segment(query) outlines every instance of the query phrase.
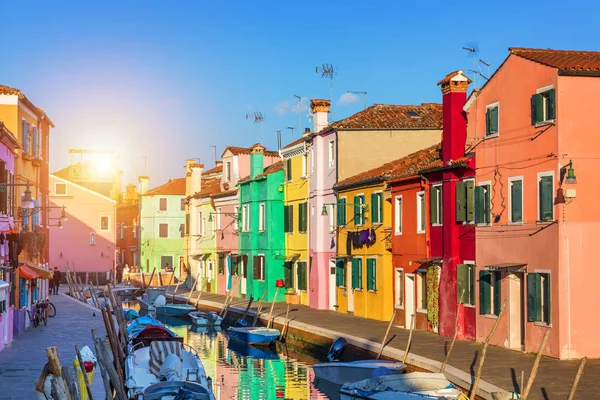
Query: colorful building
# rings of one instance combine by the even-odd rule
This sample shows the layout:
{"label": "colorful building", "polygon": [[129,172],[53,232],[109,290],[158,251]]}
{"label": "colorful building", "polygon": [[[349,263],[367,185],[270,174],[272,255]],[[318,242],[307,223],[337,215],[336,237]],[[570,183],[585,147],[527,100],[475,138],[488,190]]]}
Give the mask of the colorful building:
{"label": "colorful building", "polygon": [[123,267],[127,266],[132,267],[139,267],[138,235],[139,217],[139,195],[134,184],[130,184],[126,186],[126,191],[122,196],[122,201],[116,206],[117,230],[117,238],[116,240],[118,252],[118,261]]}
{"label": "colorful building", "polygon": [[140,207],[140,238],[139,243],[141,267],[144,272],[151,272],[156,268],[156,272],[164,272],[167,264],[174,269],[175,276],[182,277],[181,267],[184,263],[184,253],[183,249],[185,228],[185,205],[186,183],[185,178],[170,179],[167,183],[147,191],[148,177],[140,177],[140,192],[141,196]]}
{"label": "colorful building", "polygon": [[[108,281],[117,255],[116,234],[116,201],[79,185],[51,174],[50,179],[50,205],[52,206],[50,230],[52,237],[50,257],[49,263],[51,268],[57,267],[62,271],[68,269],[77,273],[82,282],[97,281],[101,284]],[[62,210],[66,213],[63,219]]]}
{"label": "colorful building", "polygon": [[285,271],[286,299],[287,303],[308,305],[311,292],[313,288],[309,286],[308,272],[309,260],[308,246],[309,242],[308,209],[308,199],[310,174],[309,169],[309,155],[305,136],[285,146],[281,151],[284,165],[285,180],[284,189],[284,222],[286,258]]}
{"label": "colorful building", "polygon": [[259,299],[266,290],[265,301],[282,301],[286,298],[281,290],[275,299],[276,281],[284,279],[284,266],[286,258],[284,227],[284,200],[283,187],[284,179],[283,162],[278,162],[265,168],[264,161],[265,148],[258,143],[251,147],[250,164],[250,176],[239,180],[238,185],[240,193],[240,214],[239,252],[244,256],[238,270],[241,279],[240,290],[242,295]]}
{"label": "colorful building", "polygon": [[597,153],[598,140],[593,133],[596,125],[595,112],[599,103],[596,95],[600,87],[600,52],[510,48],[509,55],[487,83],[468,99],[466,108],[469,121],[468,135],[478,140],[475,185],[475,210],[477,258],[477,341],[483,341],[490,331],[503,303],[507,302],[502,318],[492,340],[492,344],[535,353],[545,332],[552,329],[543,354],[563,359],[600,356],[600,344],[597,339],[598,322],[590,313],[590,306],[597,297],[595,284],[600,274],[594,266],[595,250],[600,214],[595,204],[598,191],[594,176],[599,167]]}

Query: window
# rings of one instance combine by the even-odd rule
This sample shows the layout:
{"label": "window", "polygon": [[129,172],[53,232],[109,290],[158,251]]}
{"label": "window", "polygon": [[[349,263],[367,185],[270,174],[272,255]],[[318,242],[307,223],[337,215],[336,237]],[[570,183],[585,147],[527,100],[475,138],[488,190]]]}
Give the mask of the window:
{"label": "window", "polygon": [[219,275],[223,275],[225,270],[225,256],[223,253],[219,253],[218,256],[217,266],[218,268],[218,273]]}
{"label": "window", "polygon": [[90,233],[90,240],[89,244],[91,245],[95,245],[95,233],[91,232],[93,233]]}
{"label": "window", "polygon": [[227,182],[231,181],[231,162],[229,161],[225,163],[225,181]]}
{"label": "window", "polygon": [[499,103],[494,103],[486,107],[486,137],[497,136],[499,132]]}
{"label": "window", "polygon": [[345,226],[346,224],[346,198],[339,198],[337,202],[337,225],[340,226]]}
{"label": "window", "polygon": [[293,233],[294,229],[294,219],[293,204],[289,204],[291,205],[284,206],[284,232],[289,233]]}
{"label": "window", "polygon": [[159,237],[162,238],[167,238],[168,236],[168,224],[159,224]]}
{"label": "window", "polygon": [[168,265],[172,267],[174,267],[173,262],[173,257],[171,256],[163,256],[165,255],[161,256],[161,269],[163,269],[164,270],[167,266]]}
{"label": "window", "polygon": [[371,194],[371,219],[373,224],[381,224],[383,221],[383,192],[379,192]]}
{"label": "window", "polygon": [[404,307],[404,271],[401,269],[396,269],[395,272],[395,307],[400,308]]}
{"label": "window", "polygon": [[306,291],[307,289],[307,262],[303,261],[298,261],[296,264],[296,272],[297,276],[296,283],[297,287],[295,288],[299,291]]}
{"label": "window", "polygon": [[376,291],[377,289],[377,280],[376,259],[374,258],[368,258],[367,261],[367,290],[370,291]]}
{"label": "window", "polygon": [[306,233],[307,231],[307,214],[308,206],[307,202],[302,202],[304,203],[299,203],[298,225],[298,226],[300,234],[301,233]]}
{"label": "window", "polygon": [[254,256],[253,259],[253,279],[255,280],[264,281],[265,279],[265,259],[264,255],[260,255],[258,256]]}
{"label": "window", "polygon": [[28,153],[30,153],[31,149],[30,140],[30,127],[26,120],[22,120],[23,134],[23,152]]}
{"label": "window", "polygon": [[464,222],[468,223],[474,221],[475,204],[474,199],[474,180],[472,179],[456,182],[456,222]]}
{"label": "window", "polygon": [[286,288],[294,289],[295,288],[293,271],[294,263],[290,261],[284,263],[284,283]]}
{"label": "window", "polygon": [[137,220],[134,220],[134,226],[132,228],[133,238],[137,238],[138,232]]}
{"label": "window", "polygon": [[185,211],[186,200],[185,198],[181,198],[181,202],[180,209],[181,211]]}
{"label": "window", "polygon": [[466,304],[475,305],[475,265],[471,263],[467,263],[463,264],[457,264],[457,300],[462,304]]}
{"label": "window", "polygon": [[361,194],[354,197],[354,224],[357,225],[362,225],[365,223],[364,212],[365,196]]}
{"label": "window", "polygon": [[55,183],[55,195],[58,196],[66,196],[67,194],[67,184],[65,183]]}
{"label": "window", "polygon": [[474,188],[475,204],[475,223],[485,225],[489,225],[491,222],[491,195],[490,184],[484,183]]}
{"label": "window", "polygon": [[167,199],[165,198],[160,198],[159,201],[159,210],[162,211],[166,211],[167,209]]}
{"label": "window", "polygon": [[528,312],[528,321],[533,322],[541,322],[549,325],[551,322],[551,281],[549,273],[529,273],[527,276],[527,292]]}
{"label": "window", "polygon": [[249,214],[250,214],[248,205],[244,205],[242,208],[242,231],[246,232],[249,231],[250,227],[250,218]]}
{"label": "window", "polygon": [[328,218],[329,216],[329,232],[331,233],[335,232],[336,228],[335,222],[336,218],[336,214],[335,205],[331,204],[326,206],[329,207]]}
{"label": "window", "polygon": [[239,230],[239,221],[240,217],[239,212],[239,207],[237,206],[235,207],[234,208],[234,215],[233,224],[233,228],[235,231]]}
{"label": "window", "polygon": [[198,236],[202,236],[204,235],[202,223],[203,219],[202,216],[202,212],[198,212],[197,217],[197,230]]}
{"label": "window", "polygon": [[352,261],[352,288],[362,290],[363,286],[362,285],[362,258],[353,258]]}
{"label": "window", "polygon": [[403,210],[402,203],[402,196],[401,195],[395,197],[395,203],[394,205],[395,209],[394,222],[394,226],[395,234],[397,235],[401,235],[402,233],[402,214]]}
{"label": "window", "polygon": [[425,195],[424,191],[422,191],[417,193],[417,229],[417,233],[424,233],[425,231],[426,216],[425,213]]}
{"label": "window", "polygon": [[100,219],[100,230],[103,231],[109,231],[110,229],[109,223],[110,217],[108,216],[101,216]]}
{"label": "window", "polygon": [[482,270],[479,274],[480,306],[479,313],[487,315],[499,315],[501,306],[501,272],[499,271]]}
{"label": "window", "polygon": [[510,195],[509,196],[509,222],[514,223],[519,223],[523,222],[523,182],[522,178],[509,178]]}
{"label": "window", "polygon": [[33,139],[32,141],[33,153],[34,158],[39,158],[39,135],[37,127],[33,127]]}
{"label": "window", "polygon": [[217,230],[221,230],[222,229],[221,218],[222,210],[220,207],[216,209],[216,213],[215,217],[216,221],[216,228]]}
{"label": "window", "polygon": [[531,124],[534,125],[541,123],[550,122],[554,120],[556,115],[555,92],[555,88],[543,88],[538,90],[531,98]]}
{"label": "window", "polygon": [[306,176],[307,178],[307,171],[308,157],[308,153],[307,155],[306,153],[302,155],[302,173],[301,177],[305,178]]}
{"label": "window", "polygon": [[288,160],[285,160],[286,167],[285,169],[286,175],[286,179],[287,181],[291,181],[292,179],[292,160],[290,159],[286,159]]}
{"label": "window", "polygon": [[258,230],[260,231],[264,231],[265,229],[265,204],[263,203],[262,202],[259,206],[259,217]]}
{"label": "window", "polygon": [[[188,213],[186,213],[185,218],[185,234],[188,235],[189,235],[190,229],[190,214]],[[134,236],[135,238],[135,235]]]}
{"label": "window", "polygon": [[121,223],[123,222],[119,223],[119,235],[120,239],[124,239],[125,235],[125,223]]}
{"label": "window", "polygon": [[443,217],[442,212],[443,208],[442,197],[442,185],[438,184],[431,187],[430,194],[430,217],[431,225],[438,226],[442,225],[443,221]]}
{"label": "window", "polygon": [[310,160],[311,166],[311,172],[314,172],[315,157],[314,154],[311,154]]}
{"label": "window", "polygon": [[179,229],[180,232],[180,236],[182,239],[185,235],[185,224],[180,224],[180,228]]}
{"label": "window", "polygon": [[335,163],[335,143],[333,140],[329,142],[329,150],[328,152],[329,156],[328,161],[329,159],[329,167],[334,167]]}
{"label": "window", "polygon": [[339,287],[346,287],[346,264],[345,259],[337,259],[336,262],[336,286]]}
{"label": "window", "polygon": [[553,186],[554,182],[554,177],[552,172],[538,174],[538,199],[539,215],[538,217],[539,221],[554,221],[553,208],[553,196],[554,190]]}
{"label": "window", "polygon": [[417,306],[418,310],[423,311],[427,310],[428,297],[427,286],[427,281],[426,270],[417,270],[416,274],[417,280]]}

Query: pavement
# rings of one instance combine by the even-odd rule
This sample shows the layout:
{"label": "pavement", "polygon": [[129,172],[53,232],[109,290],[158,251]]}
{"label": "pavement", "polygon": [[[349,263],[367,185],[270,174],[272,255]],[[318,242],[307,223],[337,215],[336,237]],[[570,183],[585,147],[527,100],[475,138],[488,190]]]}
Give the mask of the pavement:
{"label": "pavement", "polygon": [[[47,360],[46,347],[56,346],[62,366],[72,365],[76,356],[74,346],[76,345],[81,349],[86,345],[95,352],[90,329],[96,329],[101,337],[106,334],[101,313],[92,307],[63,294],[49,296],[50,300],[55,306],[58,314],[53,318],[49,318],[47,326],[41,326],[19,334],[5,349],[0,352],[0,400],[19,399],[38,399],[34,387]],[[98,371],[95,375],[92,384],[91,391],[95,398],[104,399],[104,391],[102,381]]]}

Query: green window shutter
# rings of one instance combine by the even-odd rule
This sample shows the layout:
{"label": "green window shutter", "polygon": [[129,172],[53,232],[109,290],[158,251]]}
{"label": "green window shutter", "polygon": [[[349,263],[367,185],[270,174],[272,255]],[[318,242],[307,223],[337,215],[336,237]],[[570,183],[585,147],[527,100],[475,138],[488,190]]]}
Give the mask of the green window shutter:
{"label": "green window shutter", "polygon": [[352,288],[354,289],[358,287],[358,267],[357,265],[358,259],[354,258],[352,260],[352,271],[351,269],[352,275],[351,279],[352,283]]}
{"label": "green window shutter", "polygon": [[260,273],[258,256],[254,256],[253,259],[253,278],[254,280],[258,280],[260,277]]}
{"label": "green window shutter", "polygon": [[363,283],[362,285],[363,279],[363,272],[362,263],[362,259],[359,258],[358,261],[358,288],[362,289],[363,287]]}
{"label": "green window shutter", "polygon": [[285,205],[284,208],[284,232],[286,233],[290,232],[289,229],[289,206]]}
{"label": "green window shutter", "polygon": [[490,116],[490,134],[497,134],[498,132],[499,120],[498,122],[499,116],[499,111],[498,107],[494,107],[490,109],[489,108]]}
{"label": "green window shutter", "polygon": [[527,313],[528,317],[528,321],[533,322],[541,320],[541,293],[540,282],[541,284],[540,274],[535,273],[531,273],[527,275],[527,293],[528,311]]}
{"label": "green window shutter", "polygon": [[551,279],[551,274],[545,274],[545,278],[544,283],[542,290],[544,291],[544,321],[549,324],[551,323]]}
{"label": "green window shutter", "polygon": [[540,206],[540,214],[539,218],[543,221],[551,221],[553,218],[553,176],[542,176],[539,184]]}
{"label": "green window shutter", "polygon": [[375,291],[376,289],[376,259],[369,258],[368,260],[367,258],[367,290],[370,290]]}
{"label": "green window shutter", "polygon": [[426,227],[426,211],[425,194],[423,193],[422,197],[419,197],[420,205],[420,219],[421,217],[420,223],[419,230],[424,231]]}
{"label": "green window shutter", "polygon": [[544,121],[544,99],[542,94],[534,94],[531,99],[531,121],[534,126],[536,123]]}
{"label": "green window shutter", "polygon": [[551,120],[555,119],[556,115],[556,106],[555,101],[556,103],[555,94],[555,89],[550,89],[547,93],[547,120]]}
{"label": "green window shutter", "polygon": [[500,313],[502,299],[501,290],[501,272],[499,271],[495,271],[494,294],[494,315],[498,316]]}
{"label": "green window shutter", "polygon": [[522,222],[522,180],[512,181],[511,188],[511,222]]}
{"label": "green window shutter", "polygon": [[289,228],[289,232],[293,233],[294,231],[294,208],[293,204],[291,205],[289,205],[288,224]]}
{"label": "green window shutter", "polygon": [[[362,226],[365,222],[365,212],[363,208],[359,207],[359,211],[360,223]],[[359,195],[360,200],[359,204],[361,205],[366,204],[364,195]]]}
{"label": "green window shutter", "polygon": [[302,203],[301,205],[300,203],[300,208],[302,211],[301,224],[299,228],[300,232],[302,232],[306,233],[307,231],[307,219],[308,203]]}
{"label": "green window shutter", "polygon": [[486,109],[486,136],[490,135],[490,130],[491,120],[490,122],[491,117],[490,113],[490,109]]}
{"label": "green window shutter", "polygon": [[353,201],[354,207],[354,223],[355,225],[359,225],[360,223],[360,208],[358,204],[359,204],[360,198],[359,196],[355,196]]}
{"label": "green window shutter", "polygon": [[338,226],[345,226],[346,222],[346,199],[339,199],[338,201],[337,214],[337,218]]}
{"label": "green window shutter", "polygon": [[291,262],[285,262],[284,265],[284,281],[286,288],[293,288],[293,277],[292,270],[293,270]]}
{"label": "green window shutter", "polygon": [[337,260],[336,261],[336,286],[339,287],[344,286],[343,273],[344,265],[344,261],[339,259]]}
{"label": "green window shutter", "polygon": [[457,264],[457,301],[461,301],[461,295],[463,292],[461,304],[468,303],[470,298],[469,281],[470,266],[466,264]]}
{"label": "green window shutter", "polygon": [[490,297],[491,293],[491,272],[486,270],[480,271],[479,276],[480,305],[479,312],[481,314],[491,314],[491,301]]}
{"label": "green window shutter", "polygon": [[469,294],[470,295],[469,300],[471,305],[475,305],[475,280],[476,282],[475,276],[475,272],[476,270],[475,265],[468,265],[469,269],[469,272],[470,280],[468,288]]}
{"label": "green window shutter", "polygon": [[472,181],[467,181],[466,183],[465,181],[466,195],[466,220],[469,221],[474,221],[474,210],[475,206],[474,201],[474,182]]}
{"label": "green window shutter", "polygon": [[485,223],[485,195],[483,186],[478,186],[474,188],[475,206],[475,223]]}
{"label": "green window shutter", "polygon": [[383,223],[383,211],[384,213],[383,207],[384,209],[383,202],[383,193],[379,192],[378,194],[377,192],[378,202],[378,214],[379,218],[378,222]]}
{"label": "green window shutter", "polygon": [[378,210],[379,212],[377,205],[377,194],[372,192],[371,197],[371,222],[374,223],[378,222]]}
{"label": "green window shutter", "polygon": [[288,181],[292,180],[292,161],[291,159],[287,159],[286,164],[287,164],[286,173],[286,178]]}
{"label": "green window shutter", "polygon": [[306,267],[306,263],[304,262],[298,262],[297,265],[297,275],[298,289],[301,290],[307,290]]}
{"label": "green window shutter", "polygon": [[438,224],[439,222],[437,217],[438,213],[437,211],[438,201],[438,197],[439,193],[437,187],[432,187],[430,191],[430,220],[431,224]]}
{"label": "green window shutter", "polygon": [[456,182],[456,222],[463,222],[467,220],[466,203],[466,187],[465,182]]}

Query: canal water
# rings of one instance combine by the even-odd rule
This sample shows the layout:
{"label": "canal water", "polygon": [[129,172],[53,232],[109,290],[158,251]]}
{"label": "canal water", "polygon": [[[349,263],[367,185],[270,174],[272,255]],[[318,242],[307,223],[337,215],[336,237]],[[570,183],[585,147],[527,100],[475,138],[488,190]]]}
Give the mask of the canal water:
{"label": "canal water", "polygon": [[[214,395],[217,400],[234,399],[254,400],[283,399],[339,399],[336,388],[315,384],[312,364],[323,361],[323,355],[304,354],[294,348],[292,344],[279,345],[268,348],[259,348],[228,341],[226,334],[221,329],[194,327],[188,320],[157,316],[158,319],[183,338],[184,343],[193,347],[198,351],[207,373],[212,378]],[[138,302],[123,302],[124,307],[139,310]]]}

